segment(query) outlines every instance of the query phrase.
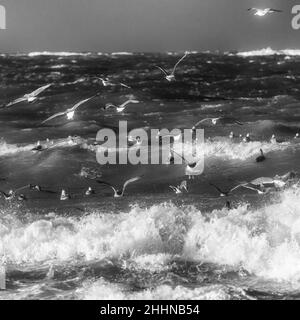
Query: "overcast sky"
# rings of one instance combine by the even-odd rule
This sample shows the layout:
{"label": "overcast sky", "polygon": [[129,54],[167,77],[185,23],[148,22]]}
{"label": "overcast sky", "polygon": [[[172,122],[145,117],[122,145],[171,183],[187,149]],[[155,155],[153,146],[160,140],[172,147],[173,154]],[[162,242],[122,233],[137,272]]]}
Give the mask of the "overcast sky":
{"label": "overcast sky", "polygon": [[[57,51],[96,51],[104,52],[127,51],[165,51],[202,50],[248,50],[262,48],[270,46],[275,49],[294,48],[300,48],[300,31],[293,30],[291,26],[292,15],[291,8],[296,4],[300,4],[300,0],[0,0],[0,4],[5,6],[7,11],[7,30],[0,30],[0,52]],[[252,6],[259,7],[272,7],[282,9],[285,13],[262,18],[255,17],[246,12],[247,8]]]}

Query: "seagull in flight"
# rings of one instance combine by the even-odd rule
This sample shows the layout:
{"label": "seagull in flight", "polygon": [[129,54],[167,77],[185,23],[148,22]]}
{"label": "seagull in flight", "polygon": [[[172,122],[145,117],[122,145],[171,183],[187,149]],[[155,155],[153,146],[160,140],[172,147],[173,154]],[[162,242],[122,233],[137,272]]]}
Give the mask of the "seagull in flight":
{"label": "seagull in flight", "polygon": [[117,198],[123,197],[127,186],[130,184],[135,182],[141,179],[141,177],[135,177],[126,181],[123,186],[122,189],[118,189],[109,183],[104,181],[97,180],[98,183],[105,185],[111,188],[114,192],[114,197]]}
{"label": "seagull in flight", "polygon": [[270,8],[261,9],[255,8],[249,8],[248,11],[253,11],[254,13],[254,15],[262,17],[267,15],[269,14],[276,13],[280,13],[284,11]]}
{"label": "seagull in flight", "polygon": [[130,99],[128,100],[122,104],[118,106],[115,105],[110,103],[106,104],[103,108],[105,110],[107,110],[111,108],[117,109],[115,110],[119,113],[120,113],[124,111],[127,106],[127,105],[131,104],[135,104],[140,103],[140,101],[132,99]]}
{"label": "seagull in flight", "polygon": [[105,88],[106,87],[112,86],[110,87],[117,86],[121,86],[126,88],[131,89],[131,87],[123,83],[115,83],[111,81],[107,78],[104,78],[96,77],[96,79],[100,80]]}
{"label": "seagull in flight", "polygon": [[200,124],[208,122],[207,123],[209,124],[216,125],[220,123],[220,124],[224,125],[229,124],[233,124],[242,125],[244,124],[236,119],[229,117],[218,117],[216,118],[206,118],[199,121],[193,126],[192,130],[194,131]]}
{"label": "seagull in flight", "polygon": [[98,95],[95,95],[87,99],[81,101],[76,104],[71,108],[68,109],[63,112],[60,112],[55,114],[42,122],[42,124],[43,124],[51,120],[60,116],[64,116],[66,115],[68,120],[72,120],[74,117],[76,111],[79,107],[93,98]]}
{"label": "seagull in flight", "polygon": [[258,192],[258,194],[263,194],[266,192],[265,188],[281,188],[285,186],[287,184],[283,180],[270,178],[268,177],[261,177],[248,182],[242,183],[239,185],[233,188],[230,192],[231,192],[241,187],[249,189]]}
{"label": "seagull in flight", "polygon": [[38,99],[37,96],[50,87],[53,84],[48,84],[44,86],[32,92],[33,93],[26,94],[22,97],[15,100],[11,102],[4,106],[6,107],[10,107],[21,102],[26,101],[29,103],[36,101]]}
{"label": "seagull in flight", "polygon": [[160,69],[165,76],[165,79],[170,82],[176,81],[175,74],[176,70],[178,66],[189,54],[190,53],[186,51],[184,55],[175,65],[171,73],[169,73],[163,68],[159,66],[155,66],[159,69]]}
{"label": "seagull in flight", "polygon": [[188,192],[187,185],[187,181],[185,180],[183,181],[182,181],[180,185],[176,186],[168,186],[177,194],[181,194],[184,189],[187,193]]}

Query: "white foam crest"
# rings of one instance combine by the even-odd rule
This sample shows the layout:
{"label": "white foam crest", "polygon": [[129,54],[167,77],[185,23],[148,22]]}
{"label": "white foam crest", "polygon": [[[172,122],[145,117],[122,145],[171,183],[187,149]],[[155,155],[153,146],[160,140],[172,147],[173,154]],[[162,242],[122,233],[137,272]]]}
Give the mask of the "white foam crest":
{"label": "white foam crest", "polygon": [[[36,148],[36,144],[32,144],[22,145],[19,146],[15,144],[9,144],[2,140],[1,142],[0,140],[0,156],[13,155],[22,152],[26,152],[31,151],[35,146]],[[69,138],[65,138],[54,140],[50,142],[43,142],[43,146],[49,148],[49,149],[61,147],[70,147],[78,145],[85,143],[85,140],[79,137],[67,137]]]}
{"label": "white foam crest", "polygon": [[185,219],[186,213],[172,205],[154,206],[147,210],[136,207],[132,208],[129,214],[123,213],[118,215],[106,214],[95,214],[79,219],[81,220],[55,218],[51,220],[40,220],[24,225],[9,225],[2,223],[0,243],[0,256],[5,255],[8,260],[14,263],[29,263],[44,262],[55,259],[58,263],[79,258],[86,260],[113,258],[121,258],[129,253],[138,255],[164,253],[181,253],[185,232],[183,223],[177,223],[177,219]]}
{"label": "white foam crest", "polygon": [[73,52],[56,52],[44,51],[42,52],[32,52],[28,53],[29,58],[30,57],[43,56],[67,56],[65,57],[72,56],[86,56],[91,55],[91,53],[87,53]]}
{"label": "white foam crest", "polygon": [[273,50],[273,49],[269,47],[260,50],[256,50],[244,52],[240,52],[236,55],[245,57],[258,56],[262,56],[279,55],[296,56],[300,56],[300,49],[293,49],[277,50]]}
{"label": "white foam crest", "polygon": [[112,214],[96,213],[76,219],[54,217],[25,224],[13,223],[9,220],[0,220],[0,256],[4,255],[9,263],[31,265],[37,263],[45,263],[54,261],[59,264],[81,260],[88,261],[107,259],[117,259],[124,264],[125,268],[138,270],[145,269],[153,272],[167,270],[169,263],[174,257],[190,261],[211,263],[228,266],[237,270],[244,269],[251,274],[268,279],[295,281],[300,281],[300,188],[295,186],[277,194],[276,201],[259,209],[249,209],[245,204],[231,210],[224,209],[211,212],[204,215],[194,207],[178,207],[170,203],[155,205],[145,209],[138,206],[132,207],[129,213]]}
{"label": "white foam crest", "polygon": [[76,297],[85,300],[227,300],[235,296],[245,296],[242,290],[227,286],[219,285],[210,285],[197,288],[190,288],[179,286],[174,287],[167,285],[161,285],[153,289],[149,289],[133,293],[128,291],[123,287],[119,285],[106,282],[102,279],[101,279],[93,283],[88,282],[83,285],[84,286],[76,291]]}
{"label": "white foam crest", "polygon": [[184,256],[188,259],[192,259],[214,263],[227,265],[238,268],[242,267],[249,272],[261,277],[270,279],[294,281],[298,282],[300,276],[300,190],[296,188],[292,188],[283,192],[281,196],[281,201],[264,207],[258,210],[247,210],[247,206],[242,206],[229,212],[229,214],[219,218],[217,211],[215,217],[205,224],[203,219],[196,218],[185,240]]}
{"label": "white foam crest", "polygon": [[126,56],[130,55],[130,56],[135,54],[131,52],[130,52],[115,52],[111,53],[112,56],[119,55],[126,55]]}
{"label": "white foam crest", "polygon": [[[275,143],[256,141],[235,143],[229,139],[216,140],[212,141],[207,140],[204,144],[199,144],[198,149],[199,154],[203,154],[206,156],[210,156],[219,157],[225,160],[245,160],[256,157],[260,154],[259,150],[262,149],[266,155],[269,152],[282,151],[286,150],[290,148],[295,148],[296,145],[288,142],[282,143]],[[186,154],[193,154],[193,148],[191,144],[185,144],[184,147]],[[179,151],[182,147],[181,143],[176,145],[175,150]]]}
{"label": "white foam crest", "polygon": [[35,145],[18,146],[14,144],[8,144],[4,141],[0,142],[0,155],[2,156],[15,154],[21,152],[23,152],[31,150],[34,146]]}

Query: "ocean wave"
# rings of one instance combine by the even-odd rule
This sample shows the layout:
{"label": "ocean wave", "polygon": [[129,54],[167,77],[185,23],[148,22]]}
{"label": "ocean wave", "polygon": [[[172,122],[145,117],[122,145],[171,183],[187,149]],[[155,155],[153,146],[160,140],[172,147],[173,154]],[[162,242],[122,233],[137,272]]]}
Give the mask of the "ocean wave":
{"label": "ocean wave", "polygon": [[277,50],[273,50],[273,49],[269,47],[260,50],[256,50],[245,52],[240,52],[236,55],[245,57],[258,56],[262,56],[277,55],[296,56],[300,56],[300,49],[293,49]]}
{"label": "ocean wave", "polygon": [[173,287],[168,285],[161,285],[153,289],[144,290],[136,293],[129,292],[122,286],[115,284],[109,283],[102,279],[101,279],[93,283],[87,281],[82,288],[78,289],[75,294],[78,299],[89,300],[217,300],[240,299],[247,297],[243,290],[232,286],[216,285],[209,285],[197,288],[189,288],[182,286],[177,286]]}
{"label": "ocean wave", "polygon": [[130,56],[135,54],[131,52],[130,52],[112,52],[111,55],[113,56],[117,55],[121,55]]}
{"label": "ocean wave", "polygon": [[122,263],[126,261],[125,268],[145,269],[150,271],[167,270],[171,256],[198,263],[210,263],[227,266],[237,270],[244,269],[249,273],[261,278],[299,282],[300,278],[300,192],[299,186],[293,186],[278,194],[271,203],[257,209],[250,209],[247,204],[241,204],[236,208],[231,210],[223,209],[210,212],[202,212],[192,206],[178,207],[170,202],[152,206],[146,209],[136,205],[127,213],[114,214],[97,212],[77,219],[71,217],[65,218],[55,216],[27,223],[1,217],[0,238],[0,255],[5,256],[8,264],[21,264],[50,263],[63,264],[67,262],[90,261],[107,259],[118,260]]}
{"label": "ocean wave", "polygon": [[93,53],[86,52],[88,53],[72,52],[54,52],[45,51],[41,52],[32,52],[28,53],[29,58],[30,57],[45,56],[66,56],[64,57],[73,56],[88,56],[92,54]]}

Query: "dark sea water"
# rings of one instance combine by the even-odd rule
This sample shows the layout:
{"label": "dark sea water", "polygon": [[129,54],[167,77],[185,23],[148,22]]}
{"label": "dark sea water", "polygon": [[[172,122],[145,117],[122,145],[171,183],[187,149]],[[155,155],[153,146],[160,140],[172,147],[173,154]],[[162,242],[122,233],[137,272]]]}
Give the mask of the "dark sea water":
{"label": "dark sea water", "polygon": [[[170,70],[181,54],[76,54],[58,53],[0,55],[0,106],[10,101],[49,83],[54,85],[42,93],[39,100],[33,104],[21,103],[13,107],[0,109],[0,179],[0,190],[7,192],[30,183],[39,185],[52,193],[24,190],[27,201],[0,199],[0,257],[6,268],[7,289],[0,292],[0,299],[298,299],[300,295],[300,189],[297,178],[286,187],[260,195],[250,190],[240,189],[229,197],[233,209],[224,208],[226,200],[209,183],[214,183],[227,190],[243,181],[285,174],[290,171],[300,171],[300,139],[293,138],[300,130],[300,51],[275,52],[269,50],[242,54],[230,53],[193,53],[178,67],[176,83],[168,83],[155,66],[160,65]],[[185,179],[185,165],[98,165],[96,158],[95,137],[100,128],[117,128],[120,120],[126,120],[130,129],[145,127],[151,128],[186,129],[205,117],[234,116],[245,125],[204,126],[206,143],[202,146],[208,157],[203,174],[188,182],[188,193],[176,195],[168,186],[178,184]],[[129,186],[123,199],[113,199],[111,189],[96,183],[97,178],[119,185],[129,178],[142,175],[142,180]],[[42,121],[53,114],[67,109],[80,100],[90,97],[97,92],[101,93],[77,111],[73,122],[61,117],[42,125]],[[105,112],[100,108],[109,102],[117,104],[124,102],[131,94],[140,101],[119,114],[112,109]],[[127,83],[132,89],[118,87],[104,88],[94,76],[108,76],[115,81]],[[240,138],[228,139],[231,130],[238,136],[250,133],[252,141],[246,144]],[[42,152],[31,151],[39,139],[48,149]],[[66,189],[72,198],[64,202],[59,200],[61,189]],[[261,147],[268,159],[260,164],[255,161]],[[97,193],[88,197],[83,194],[90,185]],[[270,143],[273,133],[281,143]]]}

